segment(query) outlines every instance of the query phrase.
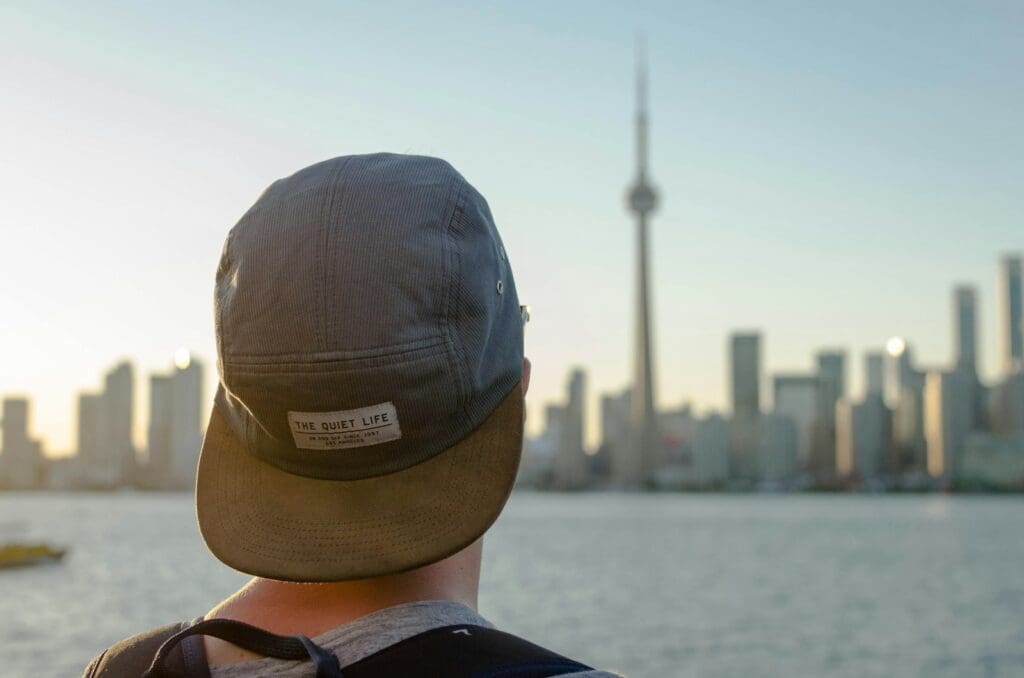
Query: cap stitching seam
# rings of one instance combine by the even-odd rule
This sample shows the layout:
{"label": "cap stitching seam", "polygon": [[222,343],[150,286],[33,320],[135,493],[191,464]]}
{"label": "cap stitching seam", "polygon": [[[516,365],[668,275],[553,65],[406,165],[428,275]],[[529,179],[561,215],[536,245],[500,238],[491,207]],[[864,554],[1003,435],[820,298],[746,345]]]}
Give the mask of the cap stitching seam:
{"label": "cap stitching seam", "polygon": [[304,355],[291,352],[287,353],[243,354],[232,356],[231,361],[233,365],[292,364],[314,365],[318,364],[383,357],[388,357],[445,346],[446,337],[440,337],[431,337],[396,345],[367,349],[330,351],[318,355],[331,356],[315,359],[317,354],[305,355],[308,359],[298,359],[282,363],[280,359],[292,357],[301,357]]}
{"label": "cap stitching seam", "polygon": [[321,270],[321,276],[319,276],[321,309],[320,318],[321,345],[327,350],[328,346],[327,313],[327,295],[330,274],[324,258],[324,254],[327,248],[329,227],[332,222],[336,200],[340,202],[344,196],[344,189],[338,180],[342,172],[349,162],[351,157],[347,157],[334,168],[328,178],[328,188],[330,195],[326,211],[326,218],[321,221],[322,236],[321,245],[317,252],[317,260]]}
{"label": "cap stitching seam", "polygon": [[467,417],[470,390],[465,378],[464,371],[467,361],[463,347],[459,340],[451,330],[451,324],[458,322],[459,305],[458,301],[461,300],[461,253],[458,240],[453,233],[453,226],[457,224],[461,227],[465,204],[465,185],[461,182],[456,182],[457,192],[455,206],[446,228],[446,236],[451,245],[452,259],[449,285],[447,285],[448,302],[446,312],[446,328],[451,339],[453,356],[451,356],[452,367],[459,384],[459,410]]}

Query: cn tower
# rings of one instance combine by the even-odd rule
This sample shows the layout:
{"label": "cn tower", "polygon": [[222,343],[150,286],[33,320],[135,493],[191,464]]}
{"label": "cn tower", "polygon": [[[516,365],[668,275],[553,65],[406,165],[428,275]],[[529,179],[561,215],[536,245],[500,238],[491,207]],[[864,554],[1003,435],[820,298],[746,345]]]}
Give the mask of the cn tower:
{"label": "cn tower", "polygon": [[636,216],[637,288],[633,364],[633,384],[631,397],[629,449],[623,451],[617,482],[626,487],[639,487],[648,479],[659,457],[659,442],[654,397],[653,362],[649,281],[649,247],[648,230],[649,216],[657,208],[658,197],[648,178],[647,72],[643,43],[639,42],[637,54],[636,94],[637,98],[636,127],[637,175],[627,193],[627,208]]}

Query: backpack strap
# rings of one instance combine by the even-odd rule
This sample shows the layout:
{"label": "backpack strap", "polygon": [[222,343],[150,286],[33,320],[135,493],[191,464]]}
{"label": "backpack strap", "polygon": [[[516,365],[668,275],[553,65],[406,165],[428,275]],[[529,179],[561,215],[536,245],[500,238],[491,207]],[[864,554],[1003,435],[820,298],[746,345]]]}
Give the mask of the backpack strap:
{"label": "backpack strap", "polygon": [[587,666],[508,633],[475,625],[454,625],[429,630],[396,643],[341,669],[336,656],[304,636],[280,636],[241,622],[223,619],[200,620],[164,626],[117,643],[94,660],[86,670],[84,678],[167,678],[185,676],[189,678],[209,678],[210,674],[200,635],[212,635],[254,652],[281,659],[294,660],[313,659],[317,678],[544,678],[592,670]]}
{"label": "backpack strap", "polygon": [[591,670],[592,668],[511,634],[485,627],[462,624],[433,629],[401,641],[344,668],[344,678],[544,678]]}
{"label": "backpack strap", "polygon": [[322,648],[303,635],[289,636],[276,635],[265,630],[239,621],[215,618],[208,620],[197,621],[167,638],[156,652],[148,669],[142,674],[142,678],[172,678],[185,675],[191,678],[209,678],[210,674],[203,652],[201,673],[187,666],[183,673],[176,659],[187,641],[206,635],[215,637],[251,651],[270,657],[289,660],[313,660],[317,678],[342,678],[341,668],[336,656],[331,652]]}

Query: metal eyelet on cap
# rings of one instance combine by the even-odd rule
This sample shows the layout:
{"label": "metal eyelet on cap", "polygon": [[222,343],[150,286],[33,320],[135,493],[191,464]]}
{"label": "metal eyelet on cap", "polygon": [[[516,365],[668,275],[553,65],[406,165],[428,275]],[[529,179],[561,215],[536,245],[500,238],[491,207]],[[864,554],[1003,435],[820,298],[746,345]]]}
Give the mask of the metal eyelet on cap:
{"label": "metal eyelet on cap", "polygon": [[503,283],[500,279],[497,283],[496,287],[498,295],[503,294]]}

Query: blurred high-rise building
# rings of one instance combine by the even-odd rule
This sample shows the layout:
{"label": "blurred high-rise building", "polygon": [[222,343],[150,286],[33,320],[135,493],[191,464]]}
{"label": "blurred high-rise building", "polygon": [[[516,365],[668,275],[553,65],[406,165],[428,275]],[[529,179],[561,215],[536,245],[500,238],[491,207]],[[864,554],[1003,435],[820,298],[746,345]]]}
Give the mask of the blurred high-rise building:
{"label": "blurred high-rise building", "polygon": [[626,389],[619,393],[602,395],[600,403],[601,435],[601,453],[608,458],[612,484],[621,487],[626,487],[632,484],[635,471],[635,460],[630,447],[630,437],[631,389]]}
{"label": "blurred high-rise building", "polygon": [[719,414],[711,413],[698,421],[692,447],[692,453],[695,472],[695,482],[699,485],[705,486],[723,483],[729,477],[729,448],[730,442],[729,423]]}
{"label": "blurred high-rise building", "polygon": [[155,375],[150,375],[150,388],[149,397],[150,411],[147,438],[147,483],[158,486],[169,481],[172,474],[173,462],[171,442],[173,403],[172,387],[173,375]]}
{"label": "blurred high-rise building", "polygon": [[136,459],[133,439],[134,403],[134,372],[130,362],[124,361],[112,368],[105,376],[103,397],[105,402],[104,413],[107,418],[104,428],[108,438],[104,441],[112,474],[118,483],[131,482],[136,478]]}
{"label": "blurred high-rise building", "polygon": [[819,392],[817,376],[804,374],[776,374],[773,379],[773,414],[788,417],[795,423],[797,437],[796,452],[797,462],[800,468],[806,468],[810,462],[818,403]]}
{"label": "blurred high-rise building", "polygon": [[203,373],[203,368],[200,362],[190,355],[186,360],[179,356],[172,380],[172,420],[171,449],[175,478],[187,479],[187,487],[192,486],[201,447],[203,425],[201,408]]}
{"label": "blurred high-rise building", "polygon": [[912,347],[901,337],[891,337],[886,344],[886,357],[884,391],[886,403],[890,408],[894,409],[899,405],[899,401],[906,389],[921,391],[924,387],[924,374],[915,368],[914,364]]}
{"label": "blurred high-rise building", "polygon": [[107,436],[106,431],[107,419],[105,415],[103,393],[78,393],[76,456],[81,475],[80,481],[91,484],[91,475],[90,470],[98,467],[100,462],[100,456],[103,452],[103,446]]}
{"label": "blurred high-rise building", "polygon": [[977,328],[978,327],[977,294],[975,289],[972,285],[960,284],[953,289],[953,326],[955,351],[954,362],[955,368],[965,375],[967,384],[965,395],[969,402],[969,406],[972,413],[971,430],[981,428],[985,419],[985,409],[983,399],[983,388],[978,375]]}
{"label": "blurred high-rise building", "polygon": [[836,404],[846,393],[845,353],[838,351],[821,351],[816,355],[818,387],[819,391],[814,441],[811,458],[811,469],[820,477],[829,478],[835,473],[835,420]]}
{"label": "blurred high-rise building", "polygon": [[903,338],[893,337],[886,343],[885,403],[892,412],[892,468],[896,471],[925,471],[926,445],[924,423],[924,374],[915,367],[911,348]]}
{"label": "blurred high-rise building", "polygon": [[957,368],[969,374],[976,374],[977,368],[977,297],[975,288],[968,285],[959,285],[954,288],[953,295],[953,328],[955,348],[955,364]]}
{"label": "blurred high-rise building", "polygon": [[202,391],[203,369],[202,364],[187,352],[179,351],[176,357],[174,370],[168,375],[152,375],[150,382],[150,421],[148,433],[148,443],[147,484],[170,489],[185,489],[192,486],[201,445],[202,433]]}
{"label": "blurred high-rise building", "polygon": [[884,396],[885,353],[879,351],[870,351],[865,354],[864,359],[865,381],[865,395],[871,395]]}
{"label": "blurred high-rise building", "polygon": [[586,377],[582,369],[577,368],[570,372],[567,387],[567,397],[563,413],[554,470],[553,485],[560,489],[575,489],[584,487],[588,481],[588,461],[584,446],[584,438],[586,390]]}
{"label": "blurred high-rise building", "polygon": [[3,400],[2,410],[0,446],[0,485],[18,489],[26,489],[34,487],[39,483],[42,464],[41,445],[29,436],[29,399],[20,397],[8,397]]}
{"label": "blurred high-rise building", "polygon": [[950,480],[955,478],[959,458],[972,427],[973,414],[968,396],[970,380],[964,373],[957,370],[945,371],[934,370],[927,373],[924,400],[924,413],[927,454],[927,471],[932,477]]}
{"label": "blurred high-rise building", "polygon": [[846,478],[854,477],[866,480],[877,477],[884,469],[888,453],[888,442],[890,438],[889,413],[880,394],[868,394],[862,401],[856,402],[850,397],[840,398],[836,405],[836,471],[838,476]]}
{"label": "blurred high-rise building", "polygon": [[1000,263],[998,286],[999,326],[1003,373],[1009,374],[1024,363],[1024,259],[1019,255],[1005,255]]}
{"label": "blurred high-rise building", "polygon": [[988,417],[993,433],[1006,438],[1019,438],[1024,442],[1024,367],[1000,378],[990,391],[988,401]]}
{"label": "blurred high-rise building", "polygon": [[731,441],[730,445],[732,474],[742,478],[753,478],[756,474],[755,454],[758,436],[758,424],[761,413],[760,395],[761,381],[761,335],[756,332],[738,332],[730,336],[730,377],[732,412]]}
{"label": "blurred high-rise building", "polygon": [[94,393],[83,392],[78,395],[77,452],[78,482],[87,486],[102,488],[113,488],[136,480],[136,461],[133,436],[134,398],[134,371],[130,362],[124,361],[111,368],[104,376],[102,392]]}
{"label": "blurred high-rise building", "polygon": [[798,432],[796,424],[791,417],[774,414],[763,414],[759,421],[759,433],[756,451],[757,477],[762,482],[781,483],[791,479],[797,474],[798,468],[797,452],[798,440]]}

